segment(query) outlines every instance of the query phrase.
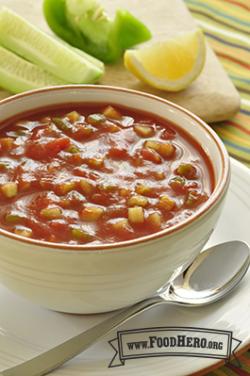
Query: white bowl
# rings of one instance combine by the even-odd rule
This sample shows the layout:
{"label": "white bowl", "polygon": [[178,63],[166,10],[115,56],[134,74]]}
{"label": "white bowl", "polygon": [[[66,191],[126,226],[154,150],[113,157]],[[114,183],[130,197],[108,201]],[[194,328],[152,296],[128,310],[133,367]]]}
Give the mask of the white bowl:
{"label": "white bowl", "polygon": [[230,180],[230,169],[228,155],[223,144],[213,130],[195,115],[177,105],[157,97],[143,93],[120,88],[100,86],[63,86],[31,91],[0,101],[0,124],[4,124],[5,120],[34,109],[63,103],[90,102],[103,102],[123,105],[134,109],[143,110],[170,120],[185,130],[198,140],[212,162],[215,176],[215,188],[211,196],[193,216],[174,226],[151,235],[133,240],[109,245],[81,245],[77,246],[56,244],[32,239],[27,239],[0,229],[0,281],[12,290],[35,303],[54,310],[75,313],[96,313],[114,310],[132,304],[150,296],[168,281],[198,254],[208,239],[218,219]]}

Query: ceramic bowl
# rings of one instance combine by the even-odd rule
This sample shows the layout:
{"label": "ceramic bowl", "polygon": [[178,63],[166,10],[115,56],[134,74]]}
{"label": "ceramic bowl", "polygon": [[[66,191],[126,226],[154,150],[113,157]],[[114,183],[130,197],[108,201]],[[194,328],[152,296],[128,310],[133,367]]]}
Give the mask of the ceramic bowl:
{"label": "ceramic bowl", "polygon": [[211,128],[195,115],[173,103],[148,94],[119,88],[102,86],[65,86],[36,90],[8,98],[0,102],[0,125],[9,118],[28,111],[52,105],[73,102],[103,102],[123,105],[134,109],[143,110],[170,120],[191,134],[200,144],[211,160],[215,176],[215,189],[210,197],[194,215],[177,225],[145,237],[110,245],[78,245],[80,246],[54,244],[37,240],[24,238],[0,229],[0,281],[10,289],[33,302],[53,310],[75,313],[96,313],[114,310],[135,303],[152,295],[190,262],[201,250],[211,234],[222,209],[224,199],[227,192],[230,178],[230,169],[228,155],[223,144]]}

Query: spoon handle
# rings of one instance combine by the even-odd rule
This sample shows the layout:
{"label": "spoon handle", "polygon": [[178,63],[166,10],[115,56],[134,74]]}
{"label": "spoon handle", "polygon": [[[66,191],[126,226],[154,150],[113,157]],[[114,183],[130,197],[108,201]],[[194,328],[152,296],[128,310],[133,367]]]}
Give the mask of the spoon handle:
{"label": "spoon handle", "polygon": [[99,340],[103,336],[138,314],[154,306],[165,302],[161,297],[157,296],[140,302],[134,305],[124,309],[111,317],[82,333],[35,357],[18,365],[5,370],[0,373],[0,376],[40,376],[48,374],[50,372],[82,352]]}

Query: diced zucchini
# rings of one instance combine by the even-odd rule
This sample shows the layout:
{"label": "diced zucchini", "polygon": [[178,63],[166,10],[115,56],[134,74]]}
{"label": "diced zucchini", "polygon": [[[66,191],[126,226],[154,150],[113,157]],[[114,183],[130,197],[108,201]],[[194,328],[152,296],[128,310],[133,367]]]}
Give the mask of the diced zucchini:
{"label": "diced zucchini", "polygon": [[135,195],[129,198],[127,204],[128,202],[128,205],[132,207],[133,206],[137,206],[146,207],[148,203],[148,199],[145,197],[139,195]]}
{"label": "diced zucchini", "polygon": [[145,142],[144,145],[147,148],[154,149],[152,150],[158,151],[160,143],[156,141],[150,140],[149,140]]}
{"label": "diced zucchini", "polygon": [[[10,137],[2,137],[4,138],[0,138],[0,143],[3,149],[8,151],[11,150],[14,144],[14,139]],[[0,70],[1,72],[1,67]],[[0,82],[1,85],[1,81]],[[1,80],[1,77],[0,79]]]}
{"label": "diced zucchini", "polygon": [[165,172],[155,171],[153,173],[154,178],[159,181],[162,180],[166,179],[165,178],[165,174],[163,173]]}
{"label": "diced zucchini", "polygon": [[53,117],[52,120],[53,122],[57,127],[58,128],[63,131],[71,131],[72,129],[72,125],[67,119],[63,119],[58,117]]}
{"label": "diced zucchini", "polygon": [[105,183],[100,185],[99,184],[99,188],[101,192],[109,193],[114,192],[116,192],[118,188],[116,185],[112,184]]}
{"label": "diced zucchini", "polygon": [[64,195],[71,191],[75,189],[76,185],[76,182],[72,181],[73,182],[68,181],[70,182],[65,182],[57,185],[56,188],[56,193],[60,195]]}
{"label": "diced zucchini", "polygon": [[92,235],[86,231],[79,227],[75,227],[71,229],[71,234],[72,238],[85,243],[89,242],[93,240],[93,235]]}
{"label": "diced zucchini", "polygon": [[1,160],[0,165],[0,173],[2,171],[6,171],[8,169],[9,165],[7,162],[2,162]]}
{"label": "diced zucchini", "polygon": [[80,182],[80,187],[82,191],[85,195],[89,195],[93,193],[95,188],[94,189],[94,185],[85,179],[81,179]]}
{"label": "diced zucchini", "polygon": [[129,224],[128,219],[124,219],[126,218],[119,220],[113,223],[112,224],[113,229],[118,232],[123,232],[128,230],[129,228]]}
{"label": "diced zucchini", "polygon": [[11,182],[7,183],[6,182],[3,186],[2,184],[1,190],[5,197],[10,198],[12,198],[16,196],[18,192],[18,186],[16,182]]}
{"label": "diced zucchini", "polygon": [[123,117],[122,116],[119,111],[118,111],[114,108],[112,106],[108,106],[104,109],[103,113],[105,116],[105,117],[117,120],[119,120]]}
{"label": "diced zucchini", "polygon": [[146,186],[142,184],[139,184],[137,185],[135,190],[137,194],[150,197],[151,196],[153,195],[153,188],[148,186]]}
{"label": "diced zucchini", "polygon": [[121,129],[118,125],[117,125],[113,123],[110,122],[108,125],[106,122],[105,126],[105,130],[108,132],[112,133],[116,133],[122,130]]}
{"label": "diced zucchini", "polygon": [[106,117],[102,114],[90,114],[87,118],[87,122],[92,125],[98,127],[103,124],[106,120]]}
{"label": "diced zucchini", "polygon": [[166,211],[171,211],[175,206],[176,205],[174,200],[167,196],[168,195],[165,195],[161,196],[158,203],[158,207],[163,210]]}
{"label": "diced zucchini", "polygon": [[13,211],[9,212],[9,213],[5,215],[5,222],[8,224],[23,223],[26,218],[23,214],[15,211]]}
{"label": "diced zucchini", "polygon": [[142,207],[130,207],[128,210],[128,219],[131,224],[143,224],[144,222],[144,211]]}
{"label": "diced zucchini", "polygon": [[77,111],[73,111],[67,114],[66,115],[66,116],[71,123],[73,123],[79,120],[81,116]]}
{"label": "diced zucchini", "polygon": [[99,170],[103,168],[104,166],[104,159],[102,158],[89,158],[87,161],[88,166],[91,168]]}
{"label": "diced zucchini", "polygon": [[66,149],[66,152],[73,154],[76,154],[80,152],[79,148],[75,145],[73,144],[72,143],[69,147],[69,148]]}
{"label": "diced zucchini", "polygon": [[40,211],[40,215],[44,218],[48,220],[57,219],[61,218],[62,216],[62,209],[58,207],[47,207],[49,208],[45,208]]}
{"label": "diced zucchini", "polygon": [[160,214],[161,213],[155,212],[154,213],[150,213],[147,219],[147,223],[151,226],[155,228],[160,229],[162,224],[162,218]]}
{"label": "diced zucchini", "polygon": [[193,179],[197,178],[197,171],[195,167],[190,163],[181,163],[176,170],[176,173],[181,176],[183,176],[188,179]]}
{"label": "diced zucchini", "polygon": [[145,142],[144,146],[148,148],[152,149],[158,152],[160,155],[161,156],[166,159],[170,158],[174,155],[175,151],[175,148],[173,144],[169,143],[163,143],[155,141],[150,140]]}
{"label": "diced zucchini", "polygon": [[32,237],[32,230],[30,228],[22,227],[17,227],[14,229],[14,233],[20,236],[27,237],[29,238]]}
{"label": "diced zucchini", "polygon": [[176,149],[175,148],[173,144],[169,143],[165,143],[163,144],[161,143],[157,151],[162,157],[166,159],[171,158],[174,154]]}
{"label": "diced zucchini", "polygon": [[104,209],[100,207],[91,206],[88,206],[83,209],[80,215],[82,220],[85,221],[94,222],[100,219],[104,212]]}
{"label": "diced zucchini", "polygon": [[127,188],[121,188],[119,191],[120,196],[125,198],[129,197],[130,193],[130,190]]}
{"label": "diced zucchini", "polygon": [[152,137],[155,133],[154,129],[150,126],[146,125],[135,124],[134,127],[134,129],[137,135],[143,138]]}

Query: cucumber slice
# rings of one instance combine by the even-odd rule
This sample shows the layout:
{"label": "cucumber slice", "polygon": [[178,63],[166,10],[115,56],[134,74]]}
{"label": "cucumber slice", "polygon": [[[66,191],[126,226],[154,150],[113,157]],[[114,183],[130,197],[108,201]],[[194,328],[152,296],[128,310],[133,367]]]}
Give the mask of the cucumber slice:
{"label": "cucumber slice", "polygon": [[1,46],[0,47],[0,86],[6,90],[16,94],[28,90],[35,89],[48,86],[61,85],[67,83],[45,71],[41,68],[31,63],[26,61],[20,57],[14,54],[10,51]]}
{"label": "cucumber slice", "polygon": [[98,80],[104,71],[82,56],[76,53],[71,49],[67,48],[62,44],[44,32],[40,30],[12,11],[7,8],[3,7],[0,12],[0,44],[14,52],[58,77],[70,83],[80,84],[83,83],[92,83]]}

